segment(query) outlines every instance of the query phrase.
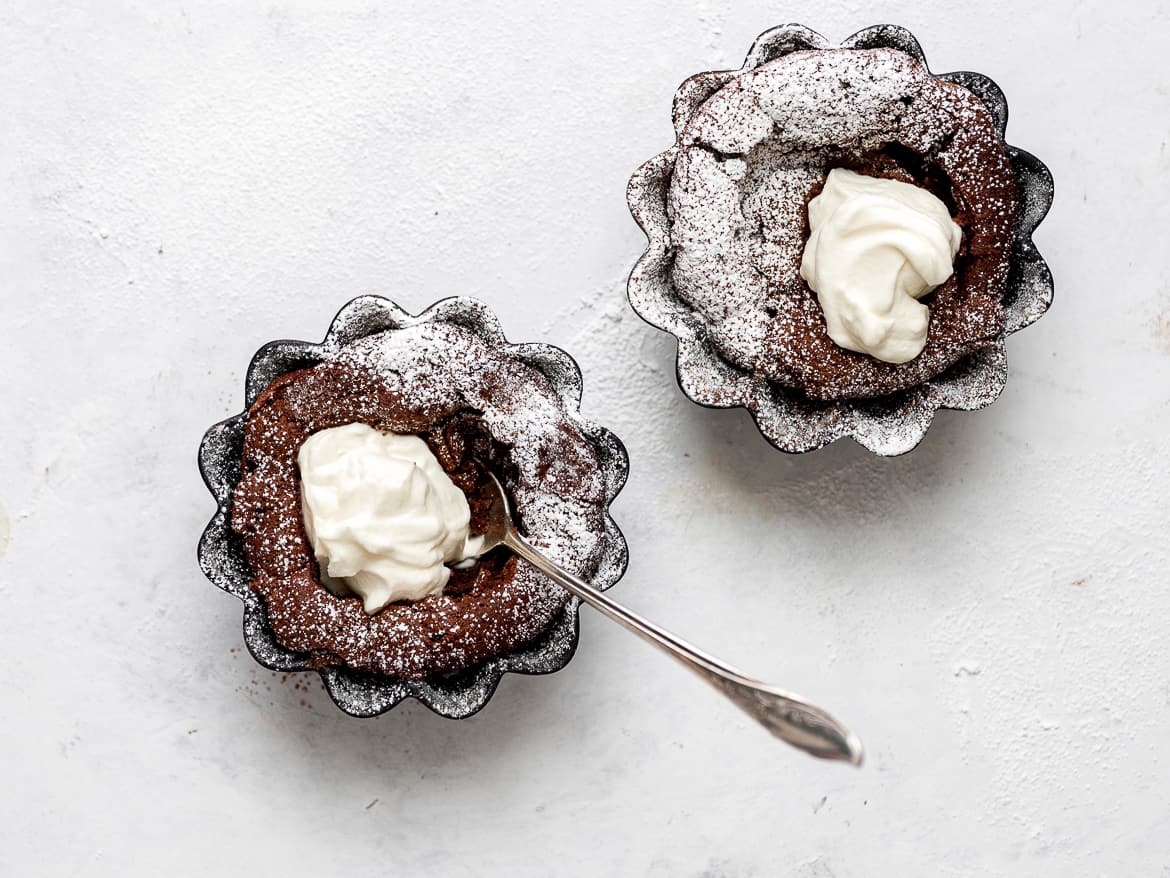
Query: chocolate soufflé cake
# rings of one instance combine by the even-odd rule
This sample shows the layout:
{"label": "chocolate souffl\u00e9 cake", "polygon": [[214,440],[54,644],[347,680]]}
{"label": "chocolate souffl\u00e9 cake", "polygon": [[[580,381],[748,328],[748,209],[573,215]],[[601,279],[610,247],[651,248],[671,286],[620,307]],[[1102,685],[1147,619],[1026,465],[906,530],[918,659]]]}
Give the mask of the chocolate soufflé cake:
{"label": "chocolate souffl\u00e9 cake", "polygon": [[[940,373],[965,356],[995,343],[1004,334],[1004,293],[1008,278],[1018,198],[1015,177],[992,115],[978,97],[961,86],[935,78],[911,56],[890,48],[795,51],[742,74],[707,98],[682,129],[667,201],[673,262],[670,278],[679,298],[704,318],[712,344],[723,358],[750,373],[821,400],[875,397],[913,387]],[[931,309],[925,349],[908,363],[892,363],[838,346],[829,337],[818,300],[800,275],[801,254],[809,235],[808,202],[820,192],[829,170],[837,167],[918,185],[942,200],[963,233],[952,276],[922,301]]]}
{"label": "chocolate souffl\u00e9 cake", "polygon": [[318,566],[304,529],[297,454],[305,439],[319,431],[352,423],[366,424],[378,430],[420,436],[470,504],[472,534],[481,532],[485,513],[482,465],[491,469],[509,489],[520,526],[533,543],[575,574],[587,579],[596,572],[604,545],[606,489],[596,450],[571,420],[548,378],[457,325],[434,322],[385,331],[355,341],[318,364],[281,375],[261,393],[247,413],[241,476],[232,499],[231,526],[242,537],[253,588],[264,597],[273,634],[287,648],[308,654],[310,668],[344,667],[408,680],[469,668],[538,638],[559,614],[569,595],[503,549],[492,552],[465,569],[453,569],[444,591],[415,601],[399,601],[370,616],[356,595],[339,596],[322,585]]}

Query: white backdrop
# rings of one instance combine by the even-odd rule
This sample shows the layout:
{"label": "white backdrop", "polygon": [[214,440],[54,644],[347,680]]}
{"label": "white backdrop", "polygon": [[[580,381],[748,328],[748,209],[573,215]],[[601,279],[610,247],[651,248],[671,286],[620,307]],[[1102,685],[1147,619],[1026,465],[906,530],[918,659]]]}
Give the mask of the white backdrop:
{"label": "white backdrop", "polygon": [[[0,741],[0,872],[6,875],[271,874],[772,877],[1170,875],[1166,742],[1170,716],[1170,537],[1170,290],[1164,256],[1170,180],[1170,19],[1164,2],[1118,4],[720,2],[437,8],[432,3],[6,3],[0,6],[0,635],[6,670]],[[512,340],[550,340],[578,358],[586,377],[584,412],[617,430],[632,456],[632,478],[613,509],[631,544],[631,569],[612,594],[747,670],[812,697],[853,726],[869,746],[864,769],[819,763],[777,743],[664,658],[587,610],[576,660],[550,678],[508,678],[480,716],[452,723],[410,703],[373,722],[340,715],[311,677],[280,683],[242,651],[239,603],[207,584],[194,563],[195,542],[213,507],[194,466],[202,430],[242,407],[242,377],[252,351],[274,337],[318,339],[343,302],[360,293],[384,293],[414,311],[447,294],[477,295],[498,311]],[[704,68],[737,66],[760,30],[793,19],[839,39],[878,20],[906,24],[920,37],[934,70],[978,69],[1003,86],[1012,110],[1008,139],[1042,157],[1056,176],[1057,204],[1035,238],[1057,277],[1051,314],[1008,342],[1012,375],[1003,398],[984,413],[941,415],[923,445],[903,459],[879,460],[848,442],[799,458],[773,452],[743,412],[705,411],[685,400],[673,382],[673,341],[635,318],[624,299],[624,277],[645,243],[624,207],[624,184],[635,167],[671,142],[670,99],[679,81]]]}

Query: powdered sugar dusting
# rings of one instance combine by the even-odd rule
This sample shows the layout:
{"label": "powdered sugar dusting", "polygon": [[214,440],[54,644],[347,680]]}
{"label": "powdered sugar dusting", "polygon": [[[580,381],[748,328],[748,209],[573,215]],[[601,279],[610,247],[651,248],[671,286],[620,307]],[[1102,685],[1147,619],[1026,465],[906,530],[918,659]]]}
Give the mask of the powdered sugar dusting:
{"label": "powdered sugar dusting", "polygon": [[[963,89],[935,79],[904,52],[881,49],[799,51],[740,75],[704,102],[679,134],[679,150],[669,194],[675,262],[670,276],[680,298],[706,317],[710,339],[723,357],[750,372],[823,398],[879,395],[918,384],[971,351],[991,344],[1000,333],[1015,201],[1007,159],[999,145],[994,119],[978,98]],[[966,242],[974,267],[939,289],[934,298],[940,305],[924,357],[898,367],[838,348],[828,338],[818,306],[799,277],[800,256],[807,236],[806,205],[832,167],[855,165],[910,182],[914,180],[897,162],[891,145],[944,170],[960,216],[971,219]]]}

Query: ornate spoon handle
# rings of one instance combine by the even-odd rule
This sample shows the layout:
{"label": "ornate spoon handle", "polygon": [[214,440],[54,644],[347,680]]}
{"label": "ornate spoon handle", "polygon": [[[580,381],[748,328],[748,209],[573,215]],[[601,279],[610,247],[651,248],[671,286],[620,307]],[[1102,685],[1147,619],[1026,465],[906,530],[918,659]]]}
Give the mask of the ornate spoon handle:
{"label": "ornate spoon handle", "polygon": [[863,756],[862,746],[856,736],[826,712],[795,695],[757,681],[702,651],[617,603],[602,592],[569,573],[539,552],[512,527],[508,527],[500,540],[514,552],[571,593],[642,638],[669,654],[703,678],[777,737],[817,757],[844,760],[860,766]]}

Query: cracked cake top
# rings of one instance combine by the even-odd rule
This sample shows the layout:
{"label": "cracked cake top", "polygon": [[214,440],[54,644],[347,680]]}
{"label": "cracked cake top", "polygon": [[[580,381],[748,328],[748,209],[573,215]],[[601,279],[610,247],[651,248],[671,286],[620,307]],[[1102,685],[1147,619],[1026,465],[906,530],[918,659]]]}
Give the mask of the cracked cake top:
{"label": "cracked cake top", "polygon": [[[667,201],[673,262],[670,277],[679,298],[701,313],[718,354],[742,369],[820,400],[879,396],[920,384],[969,354],[995,343],[1004,330],[1003,296],[1009,270],[1017,197],[1015,179],[992,115],[978,97],[961,86],[935,78],[911,56],[891,48],[796,51],[733,78],[700,105],[681,130]],[[953,275],[926,299],[931,315],[924,351],[910,362],[895,364],[837,346],[829,337],[820,305],[800,274],[801,254],[809,235],[808,202],[819,193],[830,170],[837,167],[920,186],[941,199],[963,231]]]}

